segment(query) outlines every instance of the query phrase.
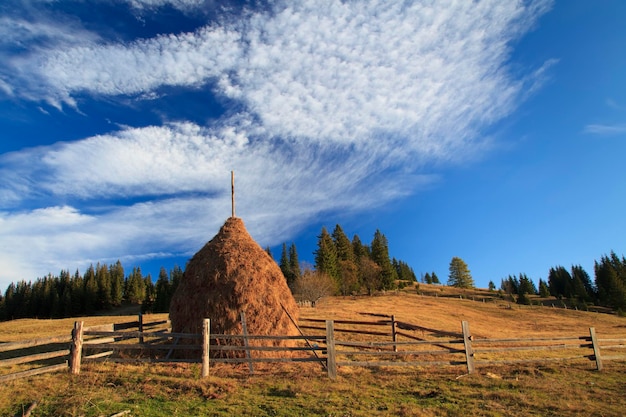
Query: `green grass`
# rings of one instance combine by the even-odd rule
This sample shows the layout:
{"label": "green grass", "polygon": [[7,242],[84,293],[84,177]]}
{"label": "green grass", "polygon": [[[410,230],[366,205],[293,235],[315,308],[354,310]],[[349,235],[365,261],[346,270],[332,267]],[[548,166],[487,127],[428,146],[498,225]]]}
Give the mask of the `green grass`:
{"label": "green grass", "polygon": [[[36,400],[39,404],[31,416],[108,416],[128,409],[135,416],[479,416],[622,416],[626,407],[626,362],[607,361],[602,372],[595,371],[593,361],[576,363],[516,366],[478,367],[476,374],[466,375],[464,367],[434,368],[340,368],[337,380],[331,381],[319,365],[255,366],[256,374],[250,377],[246,366],[215,365],[208,379],[200,379],[200,364],[142,364],[88,363],[83,365],[80,376],[72,376],[64,372],[42,375],[0,385],[0,416],[15,416]],[[584,335],[592,325],[602,337],[625,337],[626,323],[623,318],[611,315],[541,307],[514,307],[450,298],[421,297],[414,293],[400,293],[381,297],[333,298],[324,300],[314,309],[300,309],[301,318],[363,319],[362,312],[396,315],[396,319],[448,331],[460,331],[460,320],[469,320],[473,334],[479,337],[527,337]],[[0,324],[0,341],[21,340],[48,335],[69,333],[74,319],[63,320],[22,320]],[[86,326],[109,322],[112,318],[85,318]],[[135,317],[131,316],[115,321],[127,321]]]}
{"label": "green grass", "polygon": [[336,381],[330,381],[320,368],[315,366],[297,369],[292,366],[261,370],[257,375],[249,376],[246,368],[216,367],[208,379],[199,379],[199,365],[150,365],[93,364],[85,366],[81,375],[73,377],[65,373],[35,377],[31,379],[11,382],[0,388],[0,415],[14,415],[34,401],[39,401],[34,416],[107,416],[129,409],[133,416],[294,416],[457,416],[477,415],[488,416],[622,416],[626,401],[626,365],[614,364],[601,373],[584,367],[517,367],[482,369],[476,374],[466,375],[456,368],[444,370],[408,369],[378,369],[342,368]]}

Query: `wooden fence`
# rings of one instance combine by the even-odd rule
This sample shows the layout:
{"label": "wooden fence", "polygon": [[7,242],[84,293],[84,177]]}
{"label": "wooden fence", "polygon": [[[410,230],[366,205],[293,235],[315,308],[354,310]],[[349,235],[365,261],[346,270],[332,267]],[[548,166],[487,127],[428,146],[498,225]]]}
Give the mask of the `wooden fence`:
{"label": "wooden fence", "polygon": [[[140,318],[139,322],[84,328],[81,322],[76,322],[72,335],[0,345],[0,352],[28,347],[56,344],[70,343],[70,349],[61,349],[0,360],[0,367],[61,357],[64,362],[1,376],[2,381],[70,368],[70,373],[79,374],[81,362],[100,360],[120,362],[131,361],[202,363],[202,377],[207,377],[212,363],[246,363],[252,374],[256,363],[318,362],[333,380],[341,367],[376,367],[387,366],[422,367],[463,366],[469,374],[475,372],[477,367],[521,363],[545,363],[557,361],[571,363],[594,363],[596,370],[602,370],[604,362],[614,360],[626,361],[626,338],[603,339],[598,337],[594,328],[590,328],[589,335],[562,337],[516,339],[476,338],[472,336],[468,322],[461,322],[461,332],[448,332],[396,320],[394,316],[379,316],[379,320],[341,320],[301,319],[299,329],[309,334],[298,336],[260,335],[247,334],[244,318],[242,314],[243,335],[211,334],[209,319],[205,320],[202,334],[171,333],[166,327],[168,323],[164,321],[145,324]],[[296,343],[294,347],[259,346],[255,342],[268,340],[289,340]],[[174,359],[175,351],[186,351],[188,359]],[[228,355],[239,351],[239,357]],[[263,352],[262,357],[254,352]]]}

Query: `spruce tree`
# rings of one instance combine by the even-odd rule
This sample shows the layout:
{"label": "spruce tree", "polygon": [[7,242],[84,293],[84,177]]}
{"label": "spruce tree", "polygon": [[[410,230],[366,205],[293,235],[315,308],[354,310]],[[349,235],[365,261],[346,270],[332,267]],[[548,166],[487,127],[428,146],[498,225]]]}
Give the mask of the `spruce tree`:
{"label": "spruce tree", "polygon": [[169,311],[170,295],[170,285],[168,273],[164,267],[161,267],[157,281],[155,290],[156,294],[153,308],[153,312],[158,313],[165,313]]}
{"label": "spruce tree", "polygon": [[300,263],[297,250],[295,243],[292,243],[289,249],[289,261],[290,271],[292,275],[294,280],[298,279],[301,275]]}
{"label": "spruce tree", "polygon": [[325,227],[322,227],[321,233],[318,237],[318,249],[314,252],[315,258],[315,269],[320,272],[326,274],[332,278],[337,282],[339,277],[337,255],[336,248],[331,236],[328,232]]}
{"label": "spruce tree", "polygon": [[387,238],[377,229],[371,244],[371,258],[381,269],[381,274],[382,280],[380,289],[389,290],[396,287],[397,274],[391,263],[389,255]]}
{"label": "spruce tree", "polygon": [[123,299],[124,291],[124,284],[125,276],[123,267],[119,259],[114,265],[110,265],[109,269],[109,273],[111,281],[111,303],[113,306],[117,306],[121,305]]}
{"label": "spruce tree", "polygon": [[461,258],[457,257],[453,257],[451,261],[449,266],[449,270],[448,285],[457,287],[462,288],[474,288],[474,282],[469,269],[467,265]]}
{"label": "spruce tree", "polygon": [[286,243],[283,243],[282,248],[280,261],[279,266],[283,274],[288,285],[292,285],[295,277],[292,273],[290,264],[288,251]]}

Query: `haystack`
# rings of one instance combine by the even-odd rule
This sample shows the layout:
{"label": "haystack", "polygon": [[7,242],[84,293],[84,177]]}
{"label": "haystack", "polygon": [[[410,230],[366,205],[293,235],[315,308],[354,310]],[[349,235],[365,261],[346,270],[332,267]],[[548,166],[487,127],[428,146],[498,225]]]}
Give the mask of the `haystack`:
{"label": "haystack", "polygon": [[[245,318],[248,335],[297,335],[298,331],[288,314],[296,321],[298,316],[298,308],[278,265],[249,235],[242,220],[236,217],[231,217],[224,224],[217,235],[195,254],[188,264],[170,305],[170,316],[173,333],[201,333],[203,320],[208,317],[211,321],[211,334],[242,335],[241,311],[245,313]],[[292,346],[293,342],[253,340],[249,344],[257,346]],[[227,344],[244,344],[241,340],[234,339]],[[252,356],[261,356],[261,351],[253,351]],[[225,356],[211,350],[211,355]],[[237,355],[227,355],[242,357],[244,352],[237,352]]]}

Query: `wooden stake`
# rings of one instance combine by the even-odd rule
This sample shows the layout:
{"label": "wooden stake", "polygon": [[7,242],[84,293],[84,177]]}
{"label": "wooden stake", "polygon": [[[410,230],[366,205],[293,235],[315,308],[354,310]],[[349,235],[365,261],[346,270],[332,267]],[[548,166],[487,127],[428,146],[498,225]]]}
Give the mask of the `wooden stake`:
{"label": "wooden stake", "polygon": [[231,171],[231,194],[232,212],[232,216],[234,219],[235,215],[235,194],[234,175],[234,171]]}
{"label": "wooden stake", "polygon": [[240,317],[241,315],[242,330],[244,337],[244,345],[246,358],[248,359],[249,370],[250,374],[254,374],[254,369],[252,360],[251,359],[251,352],[249,348],[249,344],[247,326],[245,316],[245,312],[241,310]]}
{"label": "wooden stake", "polygon": [[328,375],[331,380],[335,380],[337,376],[336,357],[335,349],[334,332],[334,322],[331,320],[326,320],[326,333],[327,355],[327,365]]}
{"label": "wooden stake", "polygon": [[473,374],[475,370],[474,357],[474,351],[472,347],[472,337],[469,328],[469,323],[466,321],[462,321],[462,329],[465,349],[467,368],[469,374]]}
{"label": "wooden stake", "polygon": [[82,351],[83,341],[83,329],[84,321],[76,321],[72,333],[72,339],[70,353],[70,373],[77,376],[80,372]]}
{"label": "wooden stake", "polygon": [[204,319],[203,324],[203,332],[202,334],[203,338],[202,353],[202,378],[205,378],[209,376],[209,368],[210,354],[209,350],[210,342],[210,319]]}

